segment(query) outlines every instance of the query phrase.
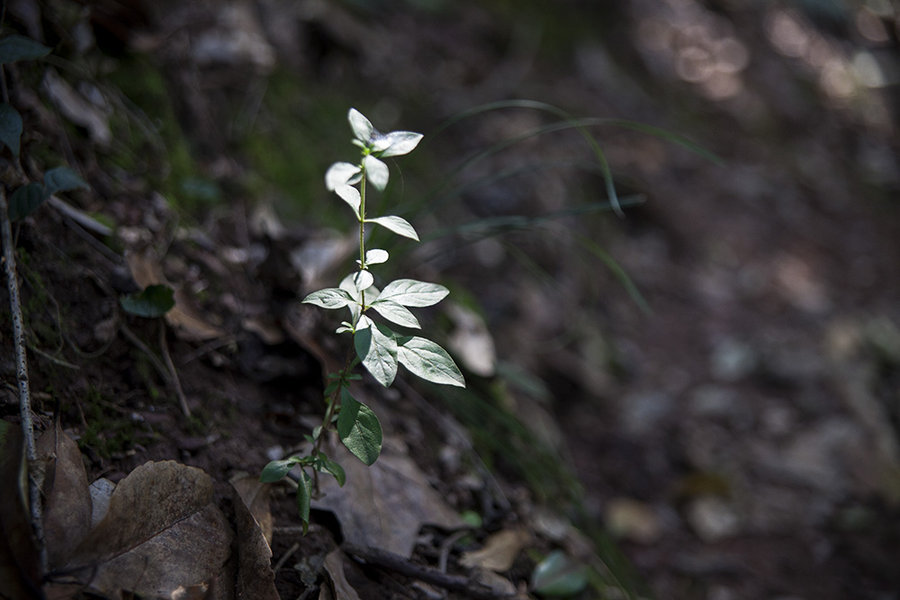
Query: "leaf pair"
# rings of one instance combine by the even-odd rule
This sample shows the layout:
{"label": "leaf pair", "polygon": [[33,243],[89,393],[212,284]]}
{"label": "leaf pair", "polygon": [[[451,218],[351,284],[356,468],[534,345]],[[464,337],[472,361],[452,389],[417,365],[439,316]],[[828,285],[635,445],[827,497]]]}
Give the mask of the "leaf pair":
{"label": "leaf pair", "polygon": [[65,166],[61,166],[49,170],[44,174],[43,183],[32,182],[17,188],[9,198],[8,214],[11,221],[23,219],[33,212],[52,195],[58,192],[69,191],[77,189],[89,189],[88,184],[70,168]]}
{"label": "leaf pair", "polygon": [[354,339],[355,350],[363,364],[378,382],[387,387],[392,384],[400,363],[416,376],[434,383],[465,387],[465,381],[458,367],[446,351],[436,343],[420,336],[400,336],[384,325],[372,323],[372,326],[357,330]]}

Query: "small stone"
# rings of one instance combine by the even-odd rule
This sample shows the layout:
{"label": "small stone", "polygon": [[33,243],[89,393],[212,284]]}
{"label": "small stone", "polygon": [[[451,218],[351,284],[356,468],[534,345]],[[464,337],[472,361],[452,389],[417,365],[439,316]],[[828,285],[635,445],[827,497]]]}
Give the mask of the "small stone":
{"label": "small stone", "polygon": [[611,533],[618,537],[644,544],[650,544],[658,540],[662,532],[660,520],[655,510],[651,505],[629,498],[619,498],[609,501],[606,507],[604,517],[605,522]]}
{"label": "small stone", "polygon": [[687,521],[698,536],[705,542],[716,542],[735,535],[740,531],[740,519],[731,506],[720,498],[708,496],[699,498],[691,502],[687,509]]}

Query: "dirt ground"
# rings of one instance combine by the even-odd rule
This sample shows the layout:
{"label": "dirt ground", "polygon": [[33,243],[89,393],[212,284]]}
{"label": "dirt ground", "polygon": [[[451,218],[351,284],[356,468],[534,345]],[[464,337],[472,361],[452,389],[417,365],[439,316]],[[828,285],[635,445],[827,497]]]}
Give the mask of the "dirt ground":
{"label": "dirt ground", "polygon": [[[55,60],[6,66],[10,100],[26,120],[21,166],[29,179],[64,161],[92,186],[63,196],[95,224],[115,224],[108,237],[46,205],[15,227],[37,429],[60,428],[78,442],[90,482],[102,476],[117,483],[146,461],[177,460],[212,476],[216,500],[233,524],[239,509],[227,482],[299,447],[321,415],[322,374],[344,354],[332,332],[339,319],[297,301],[305,292],[335,283],[354,258],[351,222],[321,183],[328,164],[352,157],[345,111],[354,105],[383,129],[419,130],[427,136],[413,156],[397,160],[383,205],[414,222],[424,243],[390,248],[399,274],[448,284],[452,300],[426,318],[465,370],[471,393],[459,395],[405,381],[387,391],[366,380],[357,391],[381,418],[386,433],[385,470],[407,482],[388,505],[415,526],[403,538],[415,566],[450,561],[444,573],[470,575],[463,558],[498,532],[529,530],[529,541],[500,577],[526,598],[534,565],[554,547],[603,565],[604,580],[574,597],[709,599],[900,599],[900,256],[897,53],[900,7],[878,2],[717,2],[632,0],[614,3],[401,2],[83,3],[7,2],[6,25],[54,48]],[[336,491],[314,509],[311,535],[302,537],[292,497],[280,486],[272,491],[274,583],[281,598],[352,597],[321,565],[333,547],[379,539],[359,513]],[[361,598],[441,598],[445,588],[345,551],[343,572]],[[157,278],[178,288],[178,311],[166,321],[125,315],[118,299]],[[2,417],[17,423],[18,405],[10,325],[1,312]],[[613,173],[624,217],[610,210],[602,169],[585,130],[594,135]],[[463,513],[478,513],[482,522],[468,537],[453,539]],[[185,417],[163,359],[170,354],[191,417]],[[19,180],[7,150],[2,159],[8,190]],[[475,106],[504,103],[446,124]],[[581,529],[552,534],[558,518]]]}

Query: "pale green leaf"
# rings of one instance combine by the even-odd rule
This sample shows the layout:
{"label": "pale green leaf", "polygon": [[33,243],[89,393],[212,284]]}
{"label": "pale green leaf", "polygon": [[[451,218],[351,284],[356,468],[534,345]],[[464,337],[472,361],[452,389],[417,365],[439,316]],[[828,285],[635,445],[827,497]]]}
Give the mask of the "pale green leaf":
{"label": "pale green leaf", "polygon": [[406,131],[395,131],[379,137],[373,146],[373,151],[378,152],[381,157],[401,156],[409,153],[416,147],[423,137],[422,134]]}
{"label": "pale green leaf", "polygon": [[374,282],[374,278],[372,274],[367,270],[361,270],[357,272],[354,278],[354,283],[357,289],[361,291],[364,291],[368,289],[372,286]]}
{"label": "pale green leaf", "polygon": [[375,131],[371,122],[361,113],[354,108],[351,108],[348,113],[348,119],[354,134],[355,138],[367,145],[368,145]]}
{"label": "pale green leaf", "polygon": [[360,211],[361,199],[360,192],[355,188],[349,185],[339,185],[334,189],[335,193],[351,207],[358,220],[360,217]]}
{"label": "pale green leaf", "polygon": [[137,316],[149,318],[156,318],[164,315],[175,306],[174,291],[171,287],[161,284],[149,285],[139,293],[125,296],[121,298],[120,303],[123,309],[127,312]]}
{"label": "pale green leaf", "polygon": [[326,288],[311,293],[304,298],[302,302],[316,305],[328,309],[338,309],[355,303],[354,298],[345,289],[335,288]]}
{"label": "pale green leaf", "polygon": [[585,566],[574,561],[562,551],[557,550],[552,552],[534,568],[531,579],[531,587],[533,591],[543,596],[571,597],[581,592],[588,585],[588,572]]}
{"label": "pale green leaf", "polygon": [[384,216],[380,217],[366,219],[366,223],[375,223],[384,227],[397,234],[414,240],[419,242],[419,237],[411,224],[400,216]]}
{"label": "pale green leaf", "polygon": [[[386,387],[390,386],[396,375],[398,367],[397,343],[390,330],[379,324],[362,328],[358,327],[354,337],[355,350],[363,365],[377,381]],[[360,322],[367,317],[361,316]]]}
{"label": "pale green leaf", "polygon": [[5,64],[23,60],[31,60],[43,57],[50,53],[51,49],[29,38],[18,35],[10,35],[0,40],[0,64]]}
{"label": "pale green leaf", "polygon": [[20,150],[20,140],[23,129],[23,121],[18,111],[9,104],[4,103],[0,105],[0,142],[9,148],[14,156],[18,157]]}
{"label": "pale green leaf", "polygon": [[386,164],[371,154],[364,158],[363,163],[368,179],[377,190],[382,191],[387,187],[389,179],[389,169]]}
{"label": "pale green leaf", "polygon": [[392,300],[379,298],[370,304],[371,308],[376,311],[387,320],[404,327],[420,329],[421,327],[418,321],[411,311],[402,305]]}
{"label": "pale green leaf", "polygon": [[438,303],[449,294],[449,289],[439,284],[431,283],[410,279],[398,279],[387,284],[379,296],[377,300],[391,300],[407,307],[427,307]]}
{"label": "pale green leaf", "polygon": [[345,387],[341,395],[341,408],[337,423],[337,431],[342,442],[351,453],[367,465],[372,465],[377,459],[381,451],[383,435],[380,424],[374,412],[363,404],[355,400]]}
{"label": "pale green leaf", "polygon": [[68,167],[64,166],[60,166],[49,170],[44,174],[44,195],[47,197],[61,191],[70,191],[76,189],[89,189],[89,185],[76,173]]}
{"label": "pale green leaf", "polygon": [[381,264],[386,262],[389,258],[389,254],[387,251],[380,249],[371,249],[366,251],[365,260],[367,265]]}
{"label": "pale green leaf", "polygon": [[331,165],[327,171],[325,177],[326,188],[330,191],[335,191],[339,186],[346,185],[353,185],[359,181],[361,170],[359,166],[346,162],[338,162]]}
{"label": "pale green leaf", "polygon": [[397,354],[398,361],[411,372],[421,378],[439,384],[465,387],[464,377],[451,357],[441,346],[425,338],[414,336],[406,338],[401,338],[398,345]]}

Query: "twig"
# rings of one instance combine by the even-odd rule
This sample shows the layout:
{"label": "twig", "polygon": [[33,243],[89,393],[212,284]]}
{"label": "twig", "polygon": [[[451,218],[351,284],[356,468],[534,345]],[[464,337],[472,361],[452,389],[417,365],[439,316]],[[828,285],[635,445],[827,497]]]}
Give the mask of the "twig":
{"label": "twig", "polygon": [[181,386],[177,372],[168,350],[166,339],[165,319],[160,319],[160,345],[163,358],[170,374],[170,378],[179,401],[180,406],[185,417],[191,418],[191,414],[186,397]]}
{"label": "twig", "polygon": [[26,350],[24,332],[24,323],[21,308],[16,270],[15,254],[12,242],[12,234],[5,189],[0,185],[0,234],[2,238],[7,284],[13,328],[21,422],[25,444],[25,449],[28,466],[29,497],[32,525],[37,542],[42,572],[47,572],[47,560],[42,521],[42,511],[39,486],[35,477],[36,453],[31,409]]}
{"label": "twig", "polygon": [[[142,342],[123,322],[120,327],[120,330],[126,338],[140,350],[145,353],[153,366],[163,380],[177,390],[180,390],[180,384],[176,389],[176,385],[172,378],[172,373],[154,353],[150,349],[147,345]],[[186,416],[190,416],[189,412]]]}
{"label": "twig", "polygon": [[273,573],[277,573],[284,565],[289,559],[300,547],[299,542],[296,542],[283,554],[277,562],[272,569]]}
{"label": "twig", "polygon": [[444,573],[435,568],[413,563],[402,556],[385,551],[372,548],[364,548],[345,543],[341,547],[345,552],[369,564],[393,571],[452,591],[462,593],[465,597],[477,600],[495,600],[503,598],[512,598],[509,595],[497,592],[466,577]]}

